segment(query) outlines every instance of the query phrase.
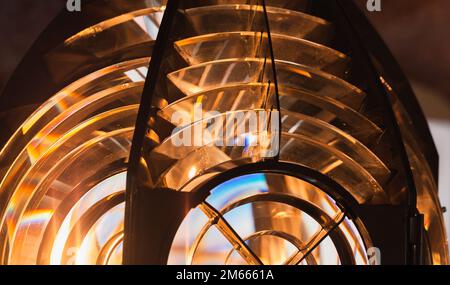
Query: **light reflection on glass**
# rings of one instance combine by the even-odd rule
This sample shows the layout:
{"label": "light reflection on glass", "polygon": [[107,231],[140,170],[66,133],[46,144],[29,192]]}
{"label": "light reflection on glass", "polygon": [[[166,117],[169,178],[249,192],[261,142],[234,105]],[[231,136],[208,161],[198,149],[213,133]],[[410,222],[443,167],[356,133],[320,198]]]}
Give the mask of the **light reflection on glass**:
{"label": "light reflection on glass", "polygon": [[[55,235],[55,240],[51,256],[51,264],[61,264],[61,258],[63,254],[65,244],[70,232],[74,225],[88,209],[103,198],[115,193],[122,191],[124,191],[126,183],[126,172],[123,172],[103,181],[92,189],[82,198],[78,201],[65,218],[60,228]],[[87,253],[93,250],[89,246],[95,245],[95,242],[91,244],[85,241],[80,249],[77,249],[76,264],[93,264],[87,262]],[[116,229],[119,225],[122,225],[121,231],[123,228],[123,212],[120,212],[120,216],[112,217],[111,221],[106,225]],[[112,235],[99,229],[95,234],[100,235],[91,237],[91,239],[97,240],[99,244],[104,244],[106,239]]]}
{"label": "light reflection on glass", "polygon": [[[0,152],[9,154],[9,166],[0,182],[0,200],[5,202],[0,214],[2,230],[6,235],[0,239],[8,254],[2,262],[10,264],[70,264],[97,261],[94,257],[86,255],[86,250],[95,253],[93,243],[82,241],[87,237],[80,235],[75,239],[77,246],[66,248],[67,241],[79,220],[98,202],[112,194],[125,190],[127,161],[143,84],[149,58],[142,58],[114,65],[95,72],[71,84],[42,104],[19,129]],[[125,74],[133,70],[141,74],[142,80],[136,82]],[[117,244],[108,255],[117,262]],[[120,221],[113,219],[110,226],[119,227],[123,221],[123,216]],[[97,244],[104,244],[107,237],[96,236]],[[98,236],[100,228],[92,230]]]}

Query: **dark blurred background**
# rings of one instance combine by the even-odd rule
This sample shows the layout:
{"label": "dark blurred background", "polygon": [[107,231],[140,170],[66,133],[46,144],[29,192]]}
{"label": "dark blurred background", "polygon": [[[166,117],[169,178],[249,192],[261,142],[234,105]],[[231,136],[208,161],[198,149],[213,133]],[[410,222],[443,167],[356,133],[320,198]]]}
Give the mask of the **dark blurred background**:
{"label": "dark blurred background", "polygon": [[65,7],[66,0],[0,0],[0,90],[2,90],[10,75],[15,69],[18,64],[29,48],[40,34],[61,9]]}

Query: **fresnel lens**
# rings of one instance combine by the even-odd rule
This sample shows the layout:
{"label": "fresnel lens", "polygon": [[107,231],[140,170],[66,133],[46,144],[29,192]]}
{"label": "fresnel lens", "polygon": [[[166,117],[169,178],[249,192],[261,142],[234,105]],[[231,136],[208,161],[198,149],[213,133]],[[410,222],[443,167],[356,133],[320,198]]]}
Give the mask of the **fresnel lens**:
{"label": "fresnel lens", "polygon": [[0,97],[1,138],[0,171],[0,263],[5,264],[205,264],[302,265],[335,264],[448,264],[448,256],[443,217],[437,191],[437,154],[424,118],[409,85],[389,51],[352,0],[195,0],[87,1],[76,16],[66,11],[57,17],[31,48]]}

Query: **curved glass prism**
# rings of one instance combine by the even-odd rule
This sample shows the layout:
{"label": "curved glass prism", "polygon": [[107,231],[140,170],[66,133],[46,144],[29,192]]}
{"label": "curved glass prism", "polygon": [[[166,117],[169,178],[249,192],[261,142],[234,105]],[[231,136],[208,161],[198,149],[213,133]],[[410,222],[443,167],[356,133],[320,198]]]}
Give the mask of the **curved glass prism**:
{"label": "curved glass prism", "polygon": [[[249,31],[254,30],[264,25],[264,12],[261,4],[257,5],[240,4],[220,5],[198,7],[184,10],[184,12],[193,28],[199,35],[222,32]],[[323,43],[329,40],[331,32],[331,24],[323,19],[300,12],[281,8],[268,6],[267,11],[271,33],[285,35],[300,38],[308,39],[319,43]],[[217,19],[222,19],[222,21],[217,21]]]}
{"label": "curved glass prism", "polygon": [[[168,77],[173,84],[186,95],[189,95],[213,89],[231,85],[250,83],[264,83],[259,79],[264,76],[265,72],[270,72],[272,66],[270,62],[263,59],[253,58],[245,58],[243,59],[227,59],[214,61],[188,67],[169,73]],[[330,97],[339,101],[352,108],[357,110],[362,106],[365,96],[363,91],[341,79],[321,71],[303,65],[282,61],[276,60],[277,81],[280,87],[287,87],[298,90],[312,93],[318,96]]]}
{"label": "curved glass prism", "polygon": [[[189,38],[175,42],[176,48],[189,65],[194,65],[207,62],[224,59],[239,58],[255,58],[257,51],[262,46],[269,46],[267,35],[259,32],[224,32],[222,33],[208,34]],[[343,54],[320,44],[307,40],[279,34],[272,33],[271,38],[272,46],[276,60],[289,61],[320,69],[327,72],[341,77],[345,77],[348,70],[349,58]]]}

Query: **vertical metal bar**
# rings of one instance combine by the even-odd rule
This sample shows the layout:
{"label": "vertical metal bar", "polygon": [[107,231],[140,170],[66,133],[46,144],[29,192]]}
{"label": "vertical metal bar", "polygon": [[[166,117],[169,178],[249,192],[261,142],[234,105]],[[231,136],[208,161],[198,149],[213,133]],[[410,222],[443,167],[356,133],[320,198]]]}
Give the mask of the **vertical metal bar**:
{"label": "vertical metal bar", "polygon": [[160,28],[154,47],[144,88],[137,118],[135,131],[132,143],[132,147],[129,160],[129,165],[127,179],[125,222],[124,252],[123,259],[125,264],[129,263],[132,259],[133,253],[137,251],[134,246],[136,226],[135,207],[135,196],[139,190],[137,183],[139,161],[141,157],[141,152],[146,131],[148,127],[147,123],[153,108],[152,103],[160,73],[160,68],[164,59],[164,55],[168,47],[170,35],[180,1],[181,0],[168,0]]}
{"label": "vertical metal bar", "polygon": [[[389,95],[386,91],[381,82],[377,71],[370,56],[370,51],[367,49],[361,36],[364,31],[361,31],[358,24],[363,17],[355,17],[361,15],[353,0],[335,0],[342,13],[347,21],[347,26],[354,36],[351,44],[355,52],[364,63],[363,65],[371,85],[371,89],[377,93],[372,96],[379,96],[386,108],[386,116],[392,130],[393,141],[395,145],[400,152],[400,158],[406,179],[406,185],[408,190],[407,195],[407,213],[408,217],[412,217],[418,214],[416,206],[417,200],[417,194],[409,161],[399,127],[394,113]],[[414,252],[411,243],[412,239],[411,232],[410,223],[407,223],[407,247],[410,249],[406,251],[405,263],[410,264],[415,263]]]}

